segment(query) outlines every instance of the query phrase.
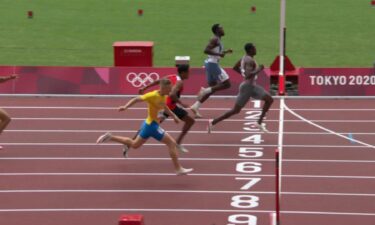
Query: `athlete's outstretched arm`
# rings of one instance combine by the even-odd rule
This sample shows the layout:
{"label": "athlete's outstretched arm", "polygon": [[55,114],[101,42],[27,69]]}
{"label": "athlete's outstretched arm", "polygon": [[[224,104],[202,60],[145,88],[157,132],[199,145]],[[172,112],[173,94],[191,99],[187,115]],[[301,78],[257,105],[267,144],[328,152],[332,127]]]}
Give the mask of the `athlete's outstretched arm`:
{"label": "athlete's outstretched arm", "polygon": [[180,99],[177,94],[181,89],[183,85],[183,81],[177,81],[177,83],[173,86],[172,90],[169,95],[171,99],[175,102],[179,104],[185,108],[186,108],[190,107],[188,105],[183,103]]}
{"label": "athlete's outstretched arm", "polygon": [[241,67],[241,60],[242,59],[238,60],[236,64],[233,66],[233,71],[234,69],[237,73],[241,74],[240,65]]}
{"label": "athlete's outstretched arm", "polygon": [[127,109],[132,106],[138,102],[144,101],[139,97],[140,96],[136,97],[128,101],[124,106],[120,106],[118,109],[118,111],[123,111]]}
{"label": "athlete's outstretched arm", "polygon": [[[245,71],[245,75],[246,74],[245,78],[252,78],[250,77],[254,76],[260,72],[264,69],[264,66],[262,65],[260,65],[257,69],[251,72],[246,73]],[[246,68],[245,66],[245,70],[246,72]]]}
{"label": "athlete's outstretched arm", "polygon": [[225,55],[225,53],[218,53],[213,51],[213,50],[217,45],[218,47],[218,38],[214,37],[210,39],[209,42],[204,50],[204,53],[210,55],[214,55],[224,57]]}
{"label": "athlete's outstretched arm", "polygon": [[0,83],[2,83],[10,80],[15,79],[19,76],[15,75],[9,75],[11,76],[1,77],[0,78]]}
{"label": "athlete's outstretched arm", "polygon": [[227,54],[230,53],[228,54],[233,53],[233,49],[228,49],[224,51],[224,54]]}
{"label": "athlete's outstretched arm", "polygon": [[143,94],[145,90],[147,90],[149,88],[160,84],[160,79],[155,81],[154,81],[151,83],[147,85],[146,86],[139,89],[139,94]]}

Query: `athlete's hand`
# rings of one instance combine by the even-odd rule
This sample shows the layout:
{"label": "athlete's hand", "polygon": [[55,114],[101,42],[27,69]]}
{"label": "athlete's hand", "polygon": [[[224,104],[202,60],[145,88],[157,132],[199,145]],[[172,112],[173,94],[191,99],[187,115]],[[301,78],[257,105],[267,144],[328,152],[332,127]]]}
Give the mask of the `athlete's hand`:
{"label": "athlete's hand", "polygon": [[143,94],[144,92],[144,88],[140,88],[138,91],[139,94]]}
{"label": "athlete's hand", "polygon": [[118,109],[119,112],[127,110],[126,109],[126,107],[124,106],[120,106]]}
{"label": "athlete's hand", "polygon": [[265,68],[263,64],[259,65],[259,70],[261,71]]}
{"label": "athlete's hand", "polygon": [[18,78],[18,75],[17,74],[13,74],[8,77],[9,80],[16,79]]}
{"label": "athlete's hand", "polygon": [[225,54],[229,54],[233,53],[233,49],[227,49],[225,52]]}

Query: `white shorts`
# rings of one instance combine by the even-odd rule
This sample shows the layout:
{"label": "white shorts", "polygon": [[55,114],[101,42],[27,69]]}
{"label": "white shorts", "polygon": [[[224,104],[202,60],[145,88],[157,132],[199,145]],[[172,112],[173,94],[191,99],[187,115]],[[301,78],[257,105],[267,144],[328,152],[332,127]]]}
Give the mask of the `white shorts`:
{"label": "white shorts", "polygon": [[229,76],[224,69],[220,67],[218,63],[207,62],[206,60],[205,65],[206,75],[207,81],[209,84],[212,83],[221,82],[221,83],[229,79]]}

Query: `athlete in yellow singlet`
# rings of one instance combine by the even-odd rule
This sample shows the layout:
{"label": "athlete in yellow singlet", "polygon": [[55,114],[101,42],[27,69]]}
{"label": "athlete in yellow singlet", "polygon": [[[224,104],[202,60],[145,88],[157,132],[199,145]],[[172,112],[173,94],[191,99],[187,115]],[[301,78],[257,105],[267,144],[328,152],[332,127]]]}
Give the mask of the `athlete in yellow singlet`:
{"label": "athlete in yellow singlet", "polygon": [[166,132],[159,126],[158,111],[163,110],[169,114],[174,120],[177,123],[181,121],[166,105],[166,99],[171,91],[172,85],[170,81],[166,79],[162,79],[160,83],[160,89],[145,94],[137,97],[130,100],[126,105],[119,107],[119,111],[124,111],[135,104],[135,103],[145,101],[148,106],[148,115],[146,119],[143,123],[140,132],[134,140],[128,137],[115,136],[108,132],[98,138],[97,143],[101,143],[109,141],[117,142],[123,144],[124,144],[124,154],[127,154],[128,147],[136,149],[142,146],[146,142],[149,137],[152,137],[168,146],[170,156],[173,162],[175,169],[177,175],[184,175],[189,173],[193,171],[193,169],[186,169],[181,166],[178,160],[178,157],[176,149],[177,145],[175,140]]}

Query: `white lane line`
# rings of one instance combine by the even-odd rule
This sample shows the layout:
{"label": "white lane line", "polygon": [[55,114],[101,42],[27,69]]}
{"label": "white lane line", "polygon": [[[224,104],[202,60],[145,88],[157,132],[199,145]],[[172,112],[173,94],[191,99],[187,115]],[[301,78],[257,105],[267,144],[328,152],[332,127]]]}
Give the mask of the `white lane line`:
{"label": "white lane line", "polygon": [[[25,143],[1,143],[2,146],[58,146],[102,146],[102,148],[104,148],[110,146],[121,146],[118,144],[105,144],[99,145],[95,143],[57,143],[59,142],[53,143],[33,143],[27,142]],[[193,144],[185,143],[184,146],[197,147],[214,147],[218,148],[229,147],[270,147],[274,148],[277,147],[277,144],[267,145],[258,145],[236,144],[205,144],[207,143]],[[357,148],[355,149],[362,148],[369,148],[366,146],[340,145],[285,145],[284,143],[283,147],[286,148],[286,147],[291,148]],[[161,146],[165,147],[165,145],[163,144],[159,144],[155,143],[157,144],[145,144],[142,146]]]}
{"label": "white lane line", "polygon": [[[167,158],[129,158],[125,159],[121,157],[115,158],[100,158],[90,157],[92,158],[84,157],[75,157],[70,158],[64,157],[1,157],[0,161],[9,160],[18,160],[16,161],[25,160],[65,160],[69,161],[74,160],[72,161],[79,160],[83,160],[104,161],[121,161],[128,160],[126,161],[137,160],[147,160],[151,161],[164,160],[168,161],[171,159]],[[178,158],[181,160],[188,161],[248,161],[248,159],[239,159],[233,158],[235,159],[223,158],[180,158],[182,157]],[[260,159],[256,160],[249,160],[251,161],[268,161],[272,162],[274,160],[270,159]]]}
{"label": "white lane line", "polygon": [[334,215],[351,216],[375,216],[375,213],[365,213],[347,212],[327,212],[309,211],[280,211],[281,213],[290,214],[305,214],[322,215]]}
{"label": "white lane line", "polygon": [[[128,160],[126,161],[139,160],[147,160],[151,161],[156,160],[154,161],[161,160],[170,161],[170,158],[159,158],[155,157],[141,158],[128,158],[124,159],[123,157],[115,157],[117,158],[111,157],[0,157],[0,161],[11,160],[19,160],[17,161],[26,160],[64,160],[71,161],[80,160],[84,160],[91,161],[89,160],[98,161],[121,161]],[[292,162],[315,163],[375,163],[375,160],[330,160],[296,159],[284,159],[283,162]],[[187,158],[181,157],[178,159],[185,161],[253,161],[266,162],[270,162],[274,163],[275,159],[254,159],[232,158]]]}
{"label": "white lane line", "polygon": [[125,212],[179,212],[196,212],[201,213],[199,212],[206,213],[210,212],[215,213],[219,212],[226,213],[249,213],[253,212],[258,213],[269,213],[272,211],[268,210],[236,210],[214,209],[161,209],[145,209],[123,208],[88,208],[82,209],[84,208],[78,208],[68,209],[64,208],[56,209],[49,208],[47,209],[0,209],[0,213],[3,212],[58,212],[118,212],[116,211]]}
{"label": "white lane line", "polygon": [[[80,106],[21,106],[17,105],[19,106],[2,106],[2,108],[11,109],[52,109],[57,110],[61,109],[76,110],[112,110],[116,111],[118,108],[117,106],[112,107],[108,107],[86,106],[88,107]],[[296,108],[295,111],[357,111],[355,112],[362,111],[375,111],[375,109],[373,108],[364,109],[352,108],[311,108],[313,109],[305,108]],[[200,110],[216,111],[221,110],[226,110],[230,109],[230,105],[228,108],[221,108],[217,107],[207,108],[200,108]],[[145,107],[132,107],[128,109],[131,110],[147,110],[147,108]],[[241,111],[247,111],[252,110],[251,108],[246,108]],[[279,111],[279,109],[269,109],[272,111]]]}
{"label": "white lane line", "polygon": [[[62,110],[66,109],[69,110],[112,110],[117,112],[118,108],[117,106],[109,107],[88,106],[40,106],[2,106],[2,108],[11,109],[43,109]],[[200,108],[200,110],[210,110],[217,111],[226,110],[230,109],[230,107],[226,108],[213,107],[211,108]],[[147,108],[145,107],[131,107],[127,110],[147,110]],[[243,111],[249,110],[251,109],[243,109]]]}
{"label": "white lane line", "polygon": [[[145,119],[144,117],[140,118],[98,118],[76,117],[14,117],[13,120],[28,120],[26,121],[35,120],[45,120],[50,121],[48,120],[57,121],[144,121]],[[228,119],[227,122],[239,122],[248,121],[250,120],[240,119]],[[207,121],[207,119],[196,119],[196,121]],[[167,119],[168,121],[172,121],[171,119]]]}
{"label": "white lane line", "polygon": [[358,109],[346,108],[342,109],[338,108],[331,109],[327,108],[321,108],[323,109],[315,108],[311,109],[305,108],[297,108],[292,110],[299,111],[340,111],[338,112],[343,111],[375,111],[375,109],[374,108],[370,109],[371,108],[367,109]]}
{"label": "white lane line", "polygon": [[[107,161],[122,161],[127,160],[125,161],[140,160],[156,161],[161,160],[170,161],[170,158],[128,158],[124,159],[123,157],[114,158],[110,158],[88,157],[2,157],[1,156],[0,161],[7,160],[65,160],[69,161],[74,160],[80,160]],[[253,160],[237,158],[187,158],[179,157],[179,160],[188,161],[254,161],[255,159]],[[272,159],[260,159],[255,161],[271,161],[269,162],[275,161]]]}
{"label": "white lane line", "polygon": [[282,175],[284,179],[285,178],[317,178],[334,179],[375,179],[375,176],[342,176],[318,175]]}
{"label": "white lane line", "polygon": [[[132,190],[107,189],[106,190],[100,189],[101,190],[93,189],[60,189],[62,190],[56,189],[44,189],[46,190],[38,189],[31,189],[27,190],[0,190],[0,194],[5,193],[184,193],[193,194],[197,193],[214,194],[236,194],[240,193],[255,194],[274,195],[275,193],[271,191],[223,191],[201,190],[144,190],[140,189]],[[280,194],[287,195],[302,195],[325,196],[345,196],[366,197],[375,197],[375,194],[371,193],[329,193],[307,192],[283,192]]]}
{"label": "white lane line", "polygon": [[327,193],[309,192],[282,192],[282,194],[289,195],[305,195],[322,196],[347,196],[364,197],[375,197],[375,194],[371,193]]}
{"label": "white lane line", "polygon": [[[119,144],[113,143],[108,143],[100,145],[97,144],[93,142],[94,143],[47,143],[49,142],[43,143],[32,143],[28,142],[30,143],[1,143],[1,145],[6,146],[4,145],[24,146],[73,146],[95,146],[104,148],[107,146],[120,146]],[[197,144],[189,144],[187,143],[183,145],[186,146],[205,147],[229,147],[246,146],[248,146],[244,144],[242,145],[240,144],[203,144],[205,143]],[[144,144],[143,146],[166,146],[163,144],[156,143],[154,144]]]}
{"label": "white lane line", "polygon": [[[10,173],[4,172],[0,173],[0,177],[3,176],[177,176],[173,173],[93,173],[95,172],[87,173],[48,173],[50,172],[44,173],[41,172],[37,173],[31,173],[33,172],[28,173],[12,172]],[[336,179],[375,179],[375,176],[333,176],[327,175],[283,175],[283,178],[313,178]],[[187,176],[206,176],[219,177],[236,177],[234,176],[241,177],[275,177],[275,174],[260,174],[256,175],[246,174],[205,174],[194,173]]]}
{"label": "white lane line", "polygon": [[[48,120],[57,121],[142,121],[146,120],[142,117],[143,118],[107,118],[101,117],[97,118],[93,117],[89,118],[85,117],[14,117],[11,119],[16,120],[28,120],[26,121],[35,120],[43,120],[50,121]],[[336,123],[375,123],[375,120],[323,120],[317,119],[319,120],[310,120],[314,122]],[[227,119],[223,122],[233,122],[256,121],[256,119]],[[284,120],[284,122],[290,122],[301,123],[305,121],[297,120]],[[279,123],[279,120],[267,120],[267,122]],[[207,119],[196,119],[196,121],[207,121]],[[171,119],[167,119],[167,121],[172,121]]]}
{"label": "white lane line", "polygon": [[[137,131],[135,130],[115,130],[108,129],[104,130],[5,130],[8,132],[19,132],[38,133],[45,133],[43,132],[50,133],[102,133],[110,131],[110,132],[123,133],[134,133]],[[210,133],[225,134],[237,134],[250,133],[254,133],[256,132],[240,131],[216,131]],[[197,134],[207,134],[207,131],[198,131],[192,130],[188,132],[190,133]],[[181,130],[169,130],[166,132],[171,133],[181,133]],[[356,133],[352,133],[350,134],[354,134]]]}
{"label": "white lane line", "polygon": [[[64,129],[58,130],[51,130],[45,129],[41,130],[29,129],[13,129],[9,130],[6,130],[6,132],[20,133],[24,132],[33,133],[102,133],[110,131],[112,132],[121,133],[133,133],[137,131],[135,130],[112,130],[108,129],[104,130],[81,130],[77,129],[73,130],[68,130]],[[216,130],[211,132],[211,134],[257,134],[260,132],[258,131],[218,131]],[[325,136],[332,135],[326,132],[283,132],[284,136],[285,134],[300,135],[323,135]],[[340,133],[338,134],[347,135],[351,134],[354,135],[375,135],[375,131],[374,133],[358,132],[359,133],[353,132],[349,132],[351,133]],[[192,130],[188,132],[194,134],[207,134],[206,130],[199,131],[201,130]],[[182,131],[178,130],[168,130],[168,133],[179,133]],[[270,132],[266,134],[278,134],[278,132]]]}
{"label": "white lane line", "polygon": [[324,127],[317,124],[303,117],[292,110],[287,106],[285,104],[285,109],[290,113],[303,121],[307,122],[309,124],[320,129],[332,134],[338,136],[351,142],[354,142],[363,146],[369,147],[370,148],[375,149],[375,146],[368,143],[363,142],[353,138],[350,138],[344,135],[342,135],[336,132]]}
{"label": "white lane line", "polygon": [[124,212],[175,212],[204,212],[206,213],[211,212],[215,213],[219,212],[226,213],[238,213],[240,212],[245,213],[254,212],[265,213],[269,213],[272,211],[260,210],[228,210],[222,209],[224,210],[216,209],[145,209],[123,208],[117,208],[119,209],[113,208],[112,209],[106,208],[91,208],[87,209],[79,208],[68,209],[64,208],[56,209],[48,208],[50,209],[0,209],[0,213],[3,212],[58,212],[115,212],[119,211]]}
{"label": "white lane line", "polygon": [[[145,209],[123,208],[70,208],[72,209],[64,208],[55,209],[51,208],[47,209],[0,209],[0,213],[3,212],[7,212],[7,213],[11,212],[15,213],[20,212],[76,212],[127,212],[125,211],[133,212],[183,212],[212,213],[222,212],[223,213],[266,213],[268,214],[275,211],[273,210],[236,210],[214,209],[150,209]],[[375,213],[368,213],[346,212],[330,212],[308,211],[280,211],[281,213],[286,214],[302,214],[325,215],[333,215],[354,216],[375,216]]]}
{"label": "white lane line", "polygon": [[[4,173],[0,173],[0,176],[176,176],[176,174],[174,173],[10,173],[2,172]],[[196,173],[194,174],[190,174],[187,176],[205,176],[222,177],[247,176],[249,175],[241,174],[200,174]],[[261,175],[265,177],[268,176],[274,176],[272,175]]]}
{"label": "white lane line", "polygon": [[[245,193],[249,193],[251,192],[241,191],[222,191],[200,190],[115,190],[117,189],[111,190],[89,190],[91,189],[83,190],[65,190],[61,189],[63,190],[0,190],[0,194],[3,193],[185,193],[192,194],[196,193],[213,194],[232,194]],[[259,194],[275,194],[272,192],[252,192],[250,193]]]}

